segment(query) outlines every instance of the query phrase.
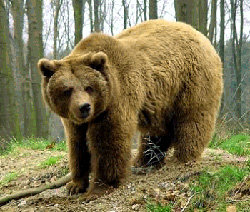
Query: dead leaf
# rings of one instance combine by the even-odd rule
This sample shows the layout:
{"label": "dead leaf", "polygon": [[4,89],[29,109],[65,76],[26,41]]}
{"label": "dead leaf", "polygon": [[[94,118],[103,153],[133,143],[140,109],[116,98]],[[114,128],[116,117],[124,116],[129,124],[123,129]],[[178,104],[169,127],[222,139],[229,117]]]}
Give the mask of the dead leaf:
{"label": "dead leaf", "polygon": [[236,211],[236,206],[232,205],[230,207],[229,205],[226,209],[226,212],[236,212],[237,210]]}

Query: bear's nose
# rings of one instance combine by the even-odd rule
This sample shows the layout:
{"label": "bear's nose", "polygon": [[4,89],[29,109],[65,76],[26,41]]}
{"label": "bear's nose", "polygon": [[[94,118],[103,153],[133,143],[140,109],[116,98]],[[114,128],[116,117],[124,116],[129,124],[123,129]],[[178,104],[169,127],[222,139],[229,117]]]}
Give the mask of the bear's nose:
{"label": "bear's nose", "polygon": [[79,109],[82,115],[82,118],[85,118],[89,116],[90,108],[91,110],[91,105],[89,103],[85,103],[79,107]]}

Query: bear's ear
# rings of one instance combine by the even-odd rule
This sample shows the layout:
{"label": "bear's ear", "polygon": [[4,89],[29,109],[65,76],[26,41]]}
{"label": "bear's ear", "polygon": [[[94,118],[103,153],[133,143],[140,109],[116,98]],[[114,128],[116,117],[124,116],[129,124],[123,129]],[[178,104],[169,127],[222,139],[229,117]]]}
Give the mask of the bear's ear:
{"label": "bear's ear", "polygon": [[40,59],[38,63],[38,68],[41,74],[46,77],[49,78],[55,73],[55,64],[54,62],[47,59]]}
{"label": "bear's ear", "polygon": [[93,54],[90,60],[90,67],[98,71],[103,72],[107,62],[107,55],[103,52],[97,52],[99,53],[95,53],[94,56]]}

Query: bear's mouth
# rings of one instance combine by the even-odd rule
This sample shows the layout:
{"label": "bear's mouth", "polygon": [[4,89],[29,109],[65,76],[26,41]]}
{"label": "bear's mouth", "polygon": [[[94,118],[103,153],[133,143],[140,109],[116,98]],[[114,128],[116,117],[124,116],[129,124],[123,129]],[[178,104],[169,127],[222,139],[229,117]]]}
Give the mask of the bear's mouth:
{"label": "bear's mouth", "polygon": [[82,115],[81,117],[77,117],[73,115],[71,115],[70,114],[69,119],[76,124],[80,125],[81,124],[88,122],[89,120],[90,115],[88,114],[86,115]]}

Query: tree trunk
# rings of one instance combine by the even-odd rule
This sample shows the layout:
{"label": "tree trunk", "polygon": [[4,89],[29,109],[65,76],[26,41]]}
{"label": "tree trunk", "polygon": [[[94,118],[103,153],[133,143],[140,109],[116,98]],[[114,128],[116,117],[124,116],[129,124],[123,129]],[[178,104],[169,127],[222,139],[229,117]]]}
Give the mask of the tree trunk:
{"label": "tree trunk", "polygon": [[7,138],[11,136],[16,136],[17,132],[16,119],[16,104],[14,100],[15,96],[15,88],[14,84],[15,84],[13,76],[11,60],[11,54],[9,34],[8,12],[3,0],[0,0],[0,58],[0,137]]}
{"label": "tree trunk", "polygon": [[209,39],[211,42],[212,43],[213,43],[214,33],[215,33],[216,21],[216,14],[217,6],[217,2],[216,0],[212,0],[211,5],[211,18],[209,28]]}
{"label": "tree trunk", "polygon": [[96,32],[100,32],[100,19],[99,14],[100,0],[94,0],[94,31]]}
{"label": "tree trunk", "polygon": [[53,55],[54,59],[57,59],[57,46],[58,30],[58,19],[61,6],[62,2],[61,0],[55,0],[53,1],[54,13],[54,50]]}
{"label": "tree trunk", "polygon": [[[224,17],[225,15],[224,0],[221,0],[220,3],[220,33],[219,50],[219,54],[222,62],[223,68],[223,73],[224,71],[224,37],[225,23],[225,19]],[[220,113],[222,113],[224,108],[224,93],[223,91],[221,103]]]}
{"label": "tree trunk", "polygon": [[44,105],[42,101],[41,92],[41,82],[40,75],[37,69],[37,63],[39,59],[43,57],[43,49],[42,30],[43,26],[42,19],[42,8],[43,0],[27,0],[27,11],[29,30],[29,37],[28,46],[30,58],[29,60],[31,72],[32,87],[33,97],[33,101],[35,113],[36,127],[36,137],[48,137],[48,124],[46,112]]}
{"label": "tree trunk", "polygon": [[112,0],[111,11],[111,17],[110,26],[112,37],[114,34],[114,30],[113,32],[114,28],[114,0]]}
{"label": "tree trunk", "polygon": [[92,0],[88,0],[89,8],[89,13],[90,25],[90,29],[92,33],[94,31],[93,16],[92,8],[93,10],[92,5]]}
{"label": "tree trunk", "polygon": [[144,21],[148,20],[147,19],[147,0],[145,0],[143,1],[144,5]]}
{"label": "tree trunk", "polygon": [[157,0],[149,0],[149,19],[157,19],[158,18],[157,9]]}
{"label": "tree trunk", "polygon": [[28,93],[30,89],[28,81],[29,72],[25,69],[24,58],[24,46],[23,39],[24,17],[24,0],[17,0],[15,1],[11,1],[11,12],[13,16],[14,24],[14,36],[15,48],[16,64],[16,68],[17,74],[20,80],[17,80],[16,85],[17,83],[18,91],[20,91],[21,96],[18,98],[21,106],[18,111],[19,111],[19,120],[23,120],[23,136],[27,137],[32,135],[30,130],[29,130],[31,125],[30,120],[30,115],[29,110],[30,106],[30,102],[28,97],[29,95]]}
{"label": "tree trunk", "polygon": [[242,90],[241,81],[241,52],[242,46],[243,26],[244,22],[243,15],[243,0],[239,0],[240,2],[240,13],[241,17],[240,28],[240,36],[239,40],[237,36],[236,21],[237,1],[238,0],[232,0],[230,1],[231,5],[231,17],[232,21],[231,28],[233,36],[232,43],[233,59],[234,63],[234,67],[236,78],[236,92],[235,96],[236,102],[236,112],[237,118],[241,118],[241,96]]}
{"label": "tree trunk", "polygon": [[74,10],[74,14],[75,30],[75,45],[82,39],[82,35],[83,21],[83,15],[82,11],[83,5],[83,0],[72,0]]}
{"label": "tree trunk", "polygon": [[199,24],[197,29],[205,35],[207,35],[207,22],[208,6],[208,0],[199,0],[198,9],[199,13],[198,18],[199,20]]}
{"label": "tree trunk", "polygon": [[176,15],[176,20],[179,21],[184,22],[191,25],[205,35],[207,34],[207,0],[175,0],[174,3]]}
{"label": "tree trunk", "polygon": [[122,3],[124,12],[124,16],[123,21],[124,29],[128,28],[127,27],[128,13],[128,7],[126,1],[127,0],[122,0]]}

